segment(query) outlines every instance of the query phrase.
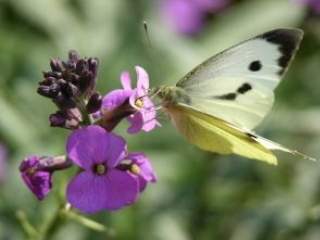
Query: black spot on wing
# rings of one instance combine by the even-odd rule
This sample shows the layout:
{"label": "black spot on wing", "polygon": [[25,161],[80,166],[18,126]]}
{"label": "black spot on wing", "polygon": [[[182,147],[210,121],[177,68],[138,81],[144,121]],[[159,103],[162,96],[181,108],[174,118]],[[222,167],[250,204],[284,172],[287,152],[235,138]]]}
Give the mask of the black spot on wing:
{"label": "black spot on wing", "polygon": [[243,83],[237,90],[236,92],[233,92],[225,94],[218,96],[214,96],[212,97],[218,99],[223,100],[236,100],[236,99],[239,93],[240,94],[244,94],[252,89],[252,86],[248,83]]}
{"label": "black spot on wing", "polygon": [[280,72],[279,70],[279,75],[282,75],[285,71],[287,67],[295,53],[298,48],[303,36],[303,31],[298,29],[277,29],[263,34],[259,37],[266,40],[271,43],[275,44],[279,46],[279,50],[282,54],[280,58],[278,59],[278,63],[281,68]]}
{"label": "black spot on wing", "polygon": [[225,94],[220,96],[215,96],[215,98],[223,100],[235,100],[237,96],[237,94],[235,93],[227,93],[229,94]]}
{"label": "black spot on wing", "polygon": [[249,70],[255,72],[261,70],[262,66],[261,62],[257,60],[258,61],[255,61],[251,62],[249,66]]}
{"label": "black spot on wing", "polygon": [[252,88],[252,86],[248,83],[244,83],[244,84],[240,86],[237,90],[237,93],[242,94],[243,94],[251,90]]}

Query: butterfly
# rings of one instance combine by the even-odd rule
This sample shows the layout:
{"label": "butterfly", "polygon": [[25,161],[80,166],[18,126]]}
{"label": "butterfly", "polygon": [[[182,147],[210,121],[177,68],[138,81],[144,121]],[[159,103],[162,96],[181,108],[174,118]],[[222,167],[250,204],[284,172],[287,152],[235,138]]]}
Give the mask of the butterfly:
{"label": "butterfly", "polygon": [[153,89],[154,94],[160,99],[162,108],[170,117],[174,125],[187,139],[191,143],[204,150],[221,154],[235,154],[277,165],[277,158],[272,151],[277,150],[285,152],[311,160],[315,159],[257,135],[253,130],[262,120],[270,110],[274,101],[274,91],[285,73],[299,47],[303,37],[303,31],[299,29],[274,29],[240,43],[208,59],[196,67],[177,82],[176,86],[163,86]]}

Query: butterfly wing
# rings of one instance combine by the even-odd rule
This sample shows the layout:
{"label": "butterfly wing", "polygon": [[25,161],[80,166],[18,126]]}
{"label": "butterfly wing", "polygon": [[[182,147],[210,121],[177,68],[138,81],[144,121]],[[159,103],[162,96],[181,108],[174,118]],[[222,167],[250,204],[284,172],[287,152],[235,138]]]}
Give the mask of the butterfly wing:
{"label": "butterfly wing", "polygon": [[296,155],[308,160],[315,161],[317,160],[294,150],[292,150],[274,142],[257,135],[249,130],[242,129],[221,119],[212,116],[201,112],[185,104],[179,104],[174,107],[166,108],[175,126],[187,139],[191,143],[206,151],[214,152],[222,154],[237,154],[249,158],[263,161],[267,163],[277,165],[277,157],[271,152],[275,150],[281,151]]}
{"label": "butterfly wing", "polygon": [[275,165],[277,164],[277,158],[272,152],[250,136],[236,128],[234,128],[224,121],[220,119],[195,110],[187,106],[179,105],[167,109],[173,123],[181,134],[185,136],[189,142],[204,150],[221,154],[237,154],[248,158],[260,160]]}
{"label": "butterfly wing", "polygon": [[177,87],[184,89],[190,98],[189,104],[193,107],[205,113],[222,119],[241,127],[252,129],[259,124],[272,107],[274,99],[273,91],[279,83],[288,66],[296,52],[302,39],[303,33],[300,29],[276,29],[243,42],[214,56],[198,66],[190,72],[177,83]]}

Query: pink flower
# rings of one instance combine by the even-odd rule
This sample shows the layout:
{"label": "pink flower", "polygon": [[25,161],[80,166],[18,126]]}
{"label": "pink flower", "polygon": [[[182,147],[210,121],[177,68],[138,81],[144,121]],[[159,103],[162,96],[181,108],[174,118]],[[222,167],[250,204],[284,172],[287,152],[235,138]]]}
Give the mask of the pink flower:
{"label": "pink flower", "polygon": [[217,12],[221,10],[229,4],[229,0],[161,0],[161,9],[163,17],[168,23],[175,31],[180,33],[189,35],[193,35],[199,32],[202,28],[204,24],[207,13],[213,13]]}
{"label": "pink flower", "polygon": [[160,125],[156,119],[156,110],[154,105],[152,101],[148,96],[149,82],[149,78],[147,73],[142,67],[136,66],[137,78],[137,88],[132,88],[131,82],[131,78],[128,72],[123,72],[120,77],[123,89],[114,90],[109,93],[103,98],[101,111],[102,115],[108,115],[108,113],[117,109],[125,109],[125,114],[121,117],[125,116],[131,125],[128,129],[128,132],[132,134],[137,133],[142,130],[143,131],[148,132],[152,130],[156,127]]}

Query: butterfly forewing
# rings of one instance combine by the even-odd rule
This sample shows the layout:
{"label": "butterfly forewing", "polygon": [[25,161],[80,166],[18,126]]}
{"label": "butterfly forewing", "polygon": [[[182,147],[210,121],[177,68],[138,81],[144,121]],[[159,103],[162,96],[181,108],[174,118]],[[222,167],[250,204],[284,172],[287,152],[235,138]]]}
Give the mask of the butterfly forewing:
{"label": "butterfly forewing", "polygon": [[302,30],[296,29],[277,29],[263,34],[243,42],[220,53],[210,58],[190,72],[177,83],[177,87],[183,88],[191,99],[190,104],[193,107],[207,114],[217,117],[241,127],[251,129],[261,122],[272,106],[274,97],[273,91],[280,81],[300,44],[303,34]]}

